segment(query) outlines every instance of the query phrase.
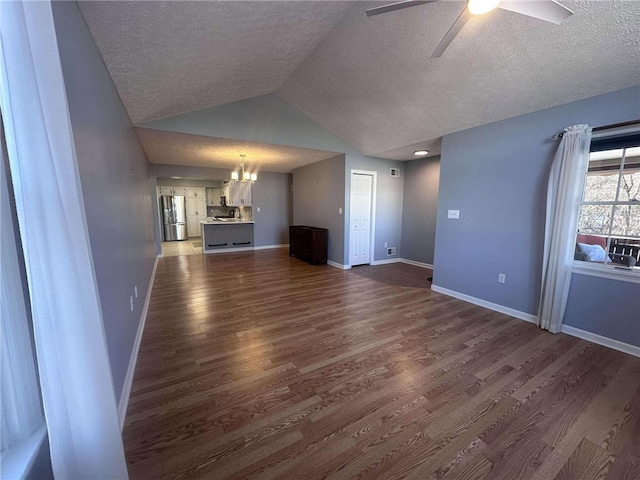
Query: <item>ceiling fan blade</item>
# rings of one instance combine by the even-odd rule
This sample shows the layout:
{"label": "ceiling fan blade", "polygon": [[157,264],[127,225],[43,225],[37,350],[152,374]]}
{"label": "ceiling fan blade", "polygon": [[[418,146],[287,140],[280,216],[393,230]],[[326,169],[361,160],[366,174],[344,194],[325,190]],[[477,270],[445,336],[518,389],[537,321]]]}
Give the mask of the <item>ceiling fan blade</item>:
{"label": "ceiling fan blade", "polygon": [[366,10],[367,17],[385,13],[396,10],[415,6],[427,3],[432,3],[440,0],[412,1],[406,0],[395,3],[373,8]]}
{"label": "ceiling fan blade", "polygon": [[527,1],[515,0],[503,0],[497,7],[506,10],[511,11],[539,19],[556,24],[559,24],[574,13],[567,8],[552,0]]}
{"label": "ceiling fan blade", "polygon": [[471,17],[472,15],[466,6],[454,23],[435,50],[431,57],[432,58],[439,58],[457,35]]}

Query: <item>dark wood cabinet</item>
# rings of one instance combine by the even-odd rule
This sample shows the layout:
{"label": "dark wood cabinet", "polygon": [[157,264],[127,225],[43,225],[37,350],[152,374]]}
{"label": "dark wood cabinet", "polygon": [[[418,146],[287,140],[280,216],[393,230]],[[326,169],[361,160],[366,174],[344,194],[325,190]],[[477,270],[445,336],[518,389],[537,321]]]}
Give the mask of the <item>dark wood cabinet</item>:
{"label": "dark wood cabinet", "polygon": [[298,226],[289,226],[290,255],[313,264],[327,264],[328,229],[306,226]]}

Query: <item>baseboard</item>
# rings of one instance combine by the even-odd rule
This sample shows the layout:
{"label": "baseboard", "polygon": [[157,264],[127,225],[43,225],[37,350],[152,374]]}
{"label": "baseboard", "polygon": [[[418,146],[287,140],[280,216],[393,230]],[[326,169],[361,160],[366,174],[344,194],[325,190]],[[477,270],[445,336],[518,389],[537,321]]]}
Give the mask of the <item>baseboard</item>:
{"label": "baseboard", "polygon": [[[507,307],[454,291],[432,284],[431,289],[436,292],[440,293],[477,305],[529,322],[537,324],[538,320],[536,316]],[[625,353],[638,357],[640,357],[640,347],[626,343],[567,325],[562,325],[561,332],[582,339]]]}
{"label": "baseboard", "polygon": [[375,260],[370,265],[381,265],[397,263],[403,263],[411,265],[429,269],[433,269],[433,265],[425,263],[407,259],[401,258],[391,258],[393,259]]}
{"label": "baseboard", "polygon": [[566,325],[562,325],[561,332],[579,338],[619,351],[638,357],[640,357],[640,347],[622,342],[574,327]]}
{"label": "baseboard", "polygon": [[131,355],[130,360],[118,406],[118,414],[121,431],[123,428],[135,371],[136,364],[148,311],[157,267],[158,261],[162,256],[158,255],[155,260],[150,279],[144,305],[142,310],[138,328]]}
{"label": "baseboard", "polygon": [[392,259],[379,260],[375,261],[375,260],[370,264],[373,265],[382,265],[389,264],[398,263],[402,260],[398,258],[394,258]]}
{"label": "baseboard", "polygon": [[345,270],[351,269],[351,267],[350,265],[346,265],[340,264],[336,262],[329,260],[327,260],[327,264],[333,267]]}
{"label": "baseboard", "polygon": [[403,263],[407,264],[424,268],[431,269],[433,270],[433,265],[431,264],[416,261],[408,259],[402,258],[399,259],[399,261]]}
{"label": "baseboard", "polygon": [[537,324],[538,320],[537,316],[520,311],[514,309],[490,302],[474,297],[451,290],[432,284],[431,289],[436,292],[444,294],[482,307],[520,319],[528,322]]}
{"label": "baseboard", "polygon": [[254,250],[262,250],[271,249],[284,248],[288,248],[289,246],[289,244],[281,244],[279,245],[274,245],[258,246],[254,247]]}

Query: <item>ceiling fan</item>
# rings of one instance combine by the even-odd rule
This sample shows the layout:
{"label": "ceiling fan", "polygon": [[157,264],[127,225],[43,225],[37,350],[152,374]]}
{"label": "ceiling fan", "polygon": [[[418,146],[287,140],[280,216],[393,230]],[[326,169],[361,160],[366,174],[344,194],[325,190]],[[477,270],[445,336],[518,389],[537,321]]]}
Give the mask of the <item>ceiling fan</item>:
{"label": "ceiling fan", "polygon": [[[433,53],[431,58],[439,58],[464,26],[473,15],[479,15],[490,12],[497,7],[556,24],[560,23],[573,14],[572,11],[553,0],[467,0],[467,5],[451,27]],[[406,0],[366,10],[367,16],[372,16],[427,3],[432,3],[439,0],[410,1]]]}

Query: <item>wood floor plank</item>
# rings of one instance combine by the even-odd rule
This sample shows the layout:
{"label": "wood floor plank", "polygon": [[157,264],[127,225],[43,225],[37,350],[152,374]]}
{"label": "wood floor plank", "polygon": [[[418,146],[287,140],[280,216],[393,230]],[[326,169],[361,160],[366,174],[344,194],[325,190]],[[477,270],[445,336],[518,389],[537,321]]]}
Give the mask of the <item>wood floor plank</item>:
{"label": "wood floor plank", "polygon": [[638,480],[640,476],[640,359],[571,337],[551,334],[525,322],[430,291],[413,266],[403,281],[401,265],[368,267],[366,275],[325,266],[310,266],[278,249],[222,255],[171,256],[159,261],[123,433],[130,478],[134,480],[181,478],[233,480],[329,479],[542,480]]}

